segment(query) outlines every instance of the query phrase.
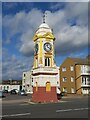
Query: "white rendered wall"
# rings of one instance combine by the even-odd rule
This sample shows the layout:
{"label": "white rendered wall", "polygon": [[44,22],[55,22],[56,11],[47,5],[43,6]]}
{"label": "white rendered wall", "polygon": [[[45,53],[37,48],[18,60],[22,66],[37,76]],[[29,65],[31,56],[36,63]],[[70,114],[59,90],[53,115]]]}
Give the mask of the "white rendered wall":
{"label": "white rendered wall", "polygon": [[[22,73],[25,74],[25,78],[23,75],[22,85],[22,89],[24,89],[28,94],[28,92],[32,93],[33,89],[32,88],[32,77],[31,73],[33,73],[31,71],[27,71],[27,72]],[[24,81],[25,81],[25,82],[24,83]],[[28,87],[28,85],[29,85],[29,86]],[[25,87],[24,88],[24,86],[25,86]]]}
{"label": "white rendered wall", "polygon": [[[14,89],[17,89],[19,92],[20,88],[20,85],[11,85],[7,84],[5,85],[0,85],[0,90],[4,90],[4,86],[6,91],[7,89],[9,91],[9,92]],[[9,88],[7,88],[7,87],[8,87]]]}

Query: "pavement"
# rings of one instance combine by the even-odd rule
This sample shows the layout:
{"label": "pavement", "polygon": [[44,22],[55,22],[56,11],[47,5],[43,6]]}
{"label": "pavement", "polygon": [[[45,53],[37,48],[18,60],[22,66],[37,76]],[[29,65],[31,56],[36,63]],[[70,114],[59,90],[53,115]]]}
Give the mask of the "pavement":
{"label": "pavement", "polygon": [[17,103],[21,103],[27,101],[27,99],[23,99],[19,100],[7,100],[3,101],[2,99],[2,104],[5,104],[3,103],[8,104]]}
{"label": "pavement", "polygon": [[77,98],[75,99],[80,98],[89,98],[90,96],[86,95],[78,95],[74,94],[76,95],[69,95],[61,97],[64,99],[65,98],[72,98],[70,99]]}
{"label": "pavement", "polygon": [[[14,96],[14,95],[6,95],[6,97],[1,100],[0,100],[0,102],[2,102],[2,104],[13,104],[13,103],[29,103],[29,104],[38,104],[38,103],[35,103],[31,101],[31,95],[28,95],[28,96],[18,96],[18,95],[16,95]],[[72,100],[73,98],[75,101],[76,99],[87,98],[87,100],[89,99],[90,96],[81,96],[81,95],[67,95],[67,96],[63,96],[60,100],[58,100],[58,104],[59,102],[67,102],[68,100]],[[44,104],[46,104],[45,102]],[[40,104],[40,103],[39,103]]]}

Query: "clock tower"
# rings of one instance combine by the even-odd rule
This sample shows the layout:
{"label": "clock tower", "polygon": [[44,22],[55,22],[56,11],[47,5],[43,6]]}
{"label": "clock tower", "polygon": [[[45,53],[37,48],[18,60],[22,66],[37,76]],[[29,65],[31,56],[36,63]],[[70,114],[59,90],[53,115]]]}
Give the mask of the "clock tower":
{"label": "clock tower", "polygon": [[32,101],[35,102],[57,102],[57,94],[56,90],[58,77],[58,70],[56,65],[55,62],[54,46],[55,38],[51,29],[45,22],[45,19],[43,19],[43,23],[40,25],[36,31],[36,32],[33,39],[34,43],[34,61],[32,73],[33,81],[33,88]]}

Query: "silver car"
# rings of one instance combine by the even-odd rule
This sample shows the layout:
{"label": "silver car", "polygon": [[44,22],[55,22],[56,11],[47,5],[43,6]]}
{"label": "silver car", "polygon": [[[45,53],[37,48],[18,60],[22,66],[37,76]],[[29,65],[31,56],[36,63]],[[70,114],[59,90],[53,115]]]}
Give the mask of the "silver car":
{"label": "silver car", "polygon": [[18,95],[25,96],[27,96],[27,93],[23,90],[22,90],[18,92]]}

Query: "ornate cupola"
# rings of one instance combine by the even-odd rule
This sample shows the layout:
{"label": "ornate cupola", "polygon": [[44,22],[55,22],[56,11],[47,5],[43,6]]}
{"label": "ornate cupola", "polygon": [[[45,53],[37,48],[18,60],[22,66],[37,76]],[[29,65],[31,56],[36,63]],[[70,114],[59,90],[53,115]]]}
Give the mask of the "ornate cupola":
{"label": "ornate cupola", "polygon": [[36,31],[36,32],[33,39],[35,44],[34,53],[34,64],[33,68],[42,67],[40,66],[45,67],[53,67],[55,66],[54,57],[54,44],[55,38],[51,29],[45,22],[43,19],[43,22],[38,28]]}

